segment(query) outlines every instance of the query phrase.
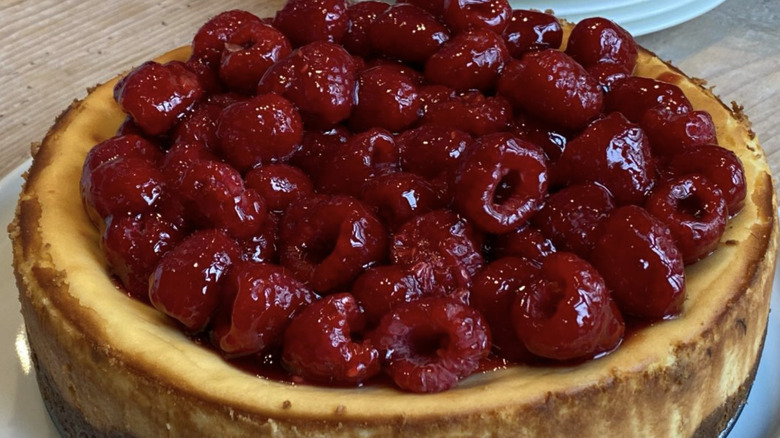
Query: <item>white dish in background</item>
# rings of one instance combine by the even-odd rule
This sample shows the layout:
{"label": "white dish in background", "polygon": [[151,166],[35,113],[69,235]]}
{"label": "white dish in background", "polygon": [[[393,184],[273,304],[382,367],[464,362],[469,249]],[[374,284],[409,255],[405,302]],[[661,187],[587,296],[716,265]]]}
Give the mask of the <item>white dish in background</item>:
{"label": "white dish in background", "polygon": [[634,35],[637,36],[668,28],[702,15],[724,2],[724,0],[612,0],[587,2],[574,0],[527,0],[517,1],[509,0],[514,8],[529,8],[554,11],[556,15],[575,22],[587,17],[601,16],[614,20]]}
{"label": "white dish in background", "polygon": [[[29,438],[60,438],[44,407],[38,388],[29,353],[24,325],[19,310],[18,294],[11,264],[12,260],[10,240],[6,237],[0,239],[0,276],[2,287],[0,299],[0,367],[0,422],[0,437]],[[780,368],[780,314],[776,311],[771,312],[763,355],[748,402],[728,438],[762,438],[777,437],[780,432],[780,379],[776,379],[776,370]],[[0,181],[0,223],[4,227],[12,220],[19,191],[22,184],[22,173],[30,166],[28,161]],[[780,309],[780,273],[776,272],[771,305],[772,309]]]}

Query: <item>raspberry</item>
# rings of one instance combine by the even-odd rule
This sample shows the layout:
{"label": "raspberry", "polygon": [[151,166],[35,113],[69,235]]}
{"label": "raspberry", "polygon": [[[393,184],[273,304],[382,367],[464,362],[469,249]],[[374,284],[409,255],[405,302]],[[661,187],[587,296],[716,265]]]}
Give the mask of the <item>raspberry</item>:
{"label": "raspberry", "polygon": [[629,74],[633,72],[638,54],[636,43],[630,33],[612,21],[601,17],[581,19],[573,28],[567,44],[566,53],[587,68],[600,63],[608,63],[620,65]]}
{"label": "raspberry", "polygon": [[424,286],[416,277],[413,270],[396,265],[386,265],[369,268],[356,278],[352,286],[351,292],[365,312],[368,327],[376,327],[382,317],[398,304],[413,301],[425,296]]}
{"label": "raspberry", "polygon": [[494,259],[505,257],[521,257],[537,264],[539,264],[544,257],[556,251],[556,247],[553,244],[550,239],[543,235],[536,227],[525,225],[507,233],[494,236],[494,240],[490,253]]}
{"label": "raspberry", "polygon": [[497,34],[486,29],[474,29],[457,35],[445,43],[433,54],[429,57],[425,65],[425,77],[430,83],[444,85],[459,91],[464,91],[475,89],[483,92],[494,89],[500,73],[510,56],[502,38]]}
{"label": "raspberry", "polygon": [[270,210],[281,212],[285,210],[291,203],[314,192],[313,184],[306,174],[296,167],[283,164],[268,164],[253,169],[246,175],[245,182],[246,187],[255,190],[265,201]]}
{"label": "raspberry", "polygon": [[444,207],[438,197],[432,185],[418,175],[404,172],[396,172],[375,177],[364,184],[361,199],[376,210],[378,215],[391,230],[395,230],[412,218],[419,215],[427,213],[435,209]]}
{"label": "raspberry", "polygon": [[291,53],[292,47],[284,34],[267,24],[252,22],[237,29],[228,39],[223,50],[219,70],[219,77],[229,89],[246,94],[254,94],[259,81],[270,66]]}
{"label": "raspberry", "polygon": [[512,12],[511,17],[503,33],[504,40],[511,56],[520,59],[525,52],[533,50],[557,49],[561,46],[563,34],[562,28],[555,16],[540,11],[517,9]]}
{"label": "raspberry", "polygon": [[230,10],[221,13],[207,21],[196,33],[192,42],[192,59],[210,66],[216,71],[218,68],[225,45],[232,34],[239,28],[248,23],[261,23],[261,19],[249,12],[241,10]]}
{"label": "raspberry", "polygon": [[399,3],[390,7],[383,13],[376,18],[368,30],[369,39],[375,51],[390,58],[395,58],[406,62],[423,64],[440,46],[451,37],[447,28],[428,12],[412,4],[404,3]]}
{"label": "raspberry", "polygon": [[445,23],[456,33],[460,33],[473,29],[485,29],[500,35],[506,27],[512,15],[512,8],[507,0],[445,0],[443,10],[443,15]]}
{"label": "raspberry", "polygon": [[403,131],[419,119],[420,103],[416,84],[406,75],[392,65],[379,65],[360,72],[357,76],[357,87],[355,91],[355,105],[348,124],[356,131],[363,131],[372,128],[383,128],[394,132]]}
{"label": "raspberry", "polygon": [[348,6],[346,12],[350,23],[346,33],[342,41],[344,48],[354,55],[366,58],[373,54],[373,48],[370,41],[368,33],[371,26],[378,16],[385,12],[389,6],[386,2],[370,1],[362,1]]}
{"label": "raspberry", "polygon": [[292,42],[296,47],[305,45],[317,41],[340,42],[346,33],[349,25],[347,14],[347,4],[345,0],[288,0],[282,9],[278,11],[273,21],[274,26],[281,30]]}

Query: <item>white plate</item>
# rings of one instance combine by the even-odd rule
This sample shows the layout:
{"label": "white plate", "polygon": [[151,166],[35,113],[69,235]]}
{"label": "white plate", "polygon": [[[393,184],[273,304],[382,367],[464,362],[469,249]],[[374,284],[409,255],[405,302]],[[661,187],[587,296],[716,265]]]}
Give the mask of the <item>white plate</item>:
{"label": "white plate", "polygon": [[602,16],[616,21],[634,35],[638,36],[671,27],[694,18],[707,12],[726,0],[614,0],[596,1],[548,0],[509,1],[516,8],[532,8],[544,10],[551,9],[559,16],[575,22],[587,17]]}
{"label": "white plate", "polygon": [[[11,247],[8,238],[1,238],[0,243],[0,282],[3,286],[3,292],[0,298],[0,395],[0,437],[31,438],[60,438],[45,409],[39,392],[28,349],[24,326],[19,310],[18,294],[11,265]],[[749,438],[776,437],[780,431],[780,379],[775,378],[780,365],[780,315],[776,312],[771,312],[765,348],[754,385],[747,404],[728,438]],[[21,173],[30,166],[27,162],[0,181],[0,222],[3,228],[12,220],[17,199],[22,182]],[[780,309],[780,275],[776,275],[771,305],[772,309]]]}

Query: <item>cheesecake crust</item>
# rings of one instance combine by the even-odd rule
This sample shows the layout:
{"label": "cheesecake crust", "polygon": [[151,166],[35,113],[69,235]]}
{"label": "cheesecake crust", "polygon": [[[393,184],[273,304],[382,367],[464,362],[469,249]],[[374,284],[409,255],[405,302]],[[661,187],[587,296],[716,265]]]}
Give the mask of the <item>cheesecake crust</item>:
{"label": "cheesecake crust", "polygon": [[[67,435],[92,437],[293,436],[608,436],[618,429],[632,436],[715,436],[726,427],[747,396],[758,363],[766,328],[777,247],[777,208],[772,178],[761,146],[740,108],[723,105],[701,81],[691,79],[646,51],[641,51],[637,74],[678,84],[697,108],[711,112],[721,145],[734,151],[743,160],[749,191],[744,210],[731,220],[716,253],[687,269],[688,291],[681,317],[633,333],[615,353],[574,367],[513,367],[472,376],[450,391],[428,395],[408,394],[383,386],[348,389],[326,388],[269,381],[233,368],[212,351],[192,343],[161,313],[118,292],[106,272],[107,264],[99,247],[99,234],[84,211],[78,191],[82,161],[92,145],[112,136],[125,116],[112,100],[113,81],[97,87],[83,101],[75,102],[57,121],[38,149],[21,194],[14,222],[8,227],[14,250],[14,264],[21,305],[42,392],[56,423]],[[162,56],[159,61],[187,58],[187,47]]]}

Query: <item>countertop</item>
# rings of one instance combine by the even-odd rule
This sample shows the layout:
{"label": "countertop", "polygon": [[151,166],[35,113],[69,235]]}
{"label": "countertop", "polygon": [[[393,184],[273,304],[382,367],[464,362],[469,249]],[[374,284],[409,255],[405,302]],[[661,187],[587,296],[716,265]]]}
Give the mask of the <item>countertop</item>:
{"label": "countertop", "polygon": [[[0,3],[0,177],[17,167],[29,157],[30,144],[41,140],[57,115],[75,99],[82,98],[88,88],[171,48],[188,43],[200,24],[222,10],[242,7],[261,15],[269,15],[279,2],[250,0],[198,1],[148,0],[127,2],[98,0],[5,0]],[[766,151],[775,175],[780,173],[780,120],[777,103],[780,99],[780,0],[728,0],[708,13],[680,25],[638,38],[639,43],[675,64],[691,76],[705,78],[725,103],[735,102],[743,106]]]}

